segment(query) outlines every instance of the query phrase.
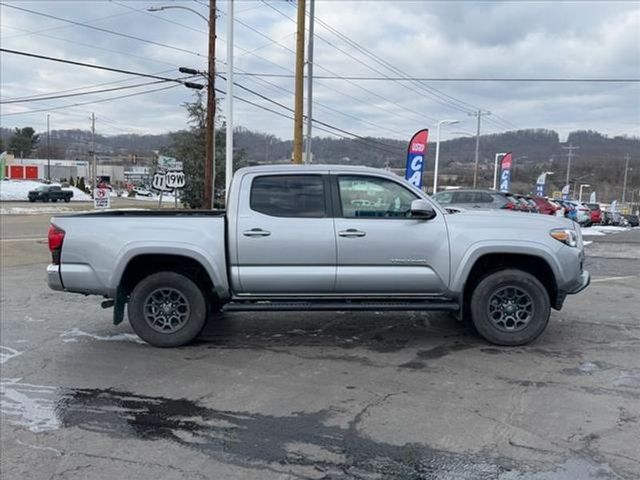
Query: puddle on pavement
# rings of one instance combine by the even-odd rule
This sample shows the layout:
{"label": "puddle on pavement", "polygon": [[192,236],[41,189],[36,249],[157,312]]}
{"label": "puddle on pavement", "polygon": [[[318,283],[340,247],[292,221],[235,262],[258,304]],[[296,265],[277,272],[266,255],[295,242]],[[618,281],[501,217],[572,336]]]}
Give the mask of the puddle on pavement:
{"label": "puddle on pavement", "polygon": [[[392,445],[369,438],[359,433],[358,424],[365,408],[345,427],[327,424],[332,411],[300,412],[280,417],[256,413],[216,410],[190,400],[141,395],[112,389],[76,389],[26,384],[17,379],[1,381],[2,416],[9,422],[26,428],[36,433],[67,428],[76,428],[119,439],[137,439],[145,441],[166,441],[192,449],[226,463],[251,468],[267,467],[283,473],[294,472],[296,468],[313,468],[331,479],[381,478],[386,479],[451,479],[486,480],[500,478],[519,480],[579,478],[565,475],[567,466],[559,467],[560,476],[531,474],[532,468],[507,459],[491,459],[483,456],[465,455],[434,449],[420,444]],[[610,469],[593,464],[588,468],[580,463],[581,478],[614,478]]]}

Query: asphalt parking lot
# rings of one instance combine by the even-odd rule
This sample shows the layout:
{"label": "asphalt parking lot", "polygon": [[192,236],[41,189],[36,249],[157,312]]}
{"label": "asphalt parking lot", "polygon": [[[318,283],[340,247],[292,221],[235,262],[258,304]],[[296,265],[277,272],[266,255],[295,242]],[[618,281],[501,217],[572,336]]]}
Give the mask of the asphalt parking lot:
{"label": "asphalt parking lot", "polygon": [[1,346],[2,417],[1,422],[1,475],[3,479],[383,479],[638,479],[640,473],[640,230],[589,238],[587,267],[594,279],[588,290],[568,299],[562,312],[554,312],[548,330],[531,346],[511,348],[490,346],[447,315],[420,313],[308,313],[230,314],[210,323],[196,345],[168,350],[155,349],[140,342],[126,322],[116,327],[111,324],[111,311],[99,308],[100,298],[52,292],[46,287],[44,269],[49,260],[45,239],[49,215],[0,215],[2,251]]}

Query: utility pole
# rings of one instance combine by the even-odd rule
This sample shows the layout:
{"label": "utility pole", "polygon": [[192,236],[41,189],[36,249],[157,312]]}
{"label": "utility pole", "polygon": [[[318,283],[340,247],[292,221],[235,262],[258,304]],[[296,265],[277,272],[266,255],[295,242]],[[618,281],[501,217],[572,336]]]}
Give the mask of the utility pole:
{"label": "utility pole", "polygon": [[622,197],[622,201],[623,205],[625,203],[626,191],[627,179],[629,164],[630,156],[628,152],[625,156],[626,163],[625,164],[624,178],[623,183]]}
{"label": "utility pole", "polygon": [[50,161],[50,114],[47,114],[47,178],[50,183],[51,179],[51,175],[50,168],[51,168]]}
{"label": "utility pole", "polygon": [[97,161],[95,141],[95,115],[96,114],[92,113],[91,117],[92,125],[91,123],[92,140],[91,144],[93,145],[91,149],[92,153],[93,175],[93,191],[92,195],[94,195],[97,187]]}
{"label": "utility pole", "polygon": [[214,194],[215,184],[215,109],[216,104],[215,97],[215,42],[216,20],[216,0],[209,0],[209,26],[207,92],[206,136],[206,153],[204,173],[204,201],[203,208],[208,209],[212,209],[214,205],[215,193]]}
{"label": "utility pole", "polygon": [[484,116],[491,115],[491,112],[479,110],[473,113],[468,113],[469,116],[473,116],[477,117],[477,124],[476,141],[475,154],[474,171],[473,184],[473,188],[477,188],[477,180],[479,157],[479,145],[480,137],[481,121],[481,117]]}
{"label": "utility pole", "polygon": [[310,4],[308,49],[307,58],[307,113],[306,136],[306,140],[305,163],[312,163],[311,140],[312,142],[312,123],[313,83],[313,65],[314,43],[314,27],[315,5],[315,0],[309,0]]}
{"label": "utility pole", "polygon": [[303,125],[303,99],[304,51],[305,19],[306,0],[298,0],[297,5],[297,23],[296,46],[295,90],[294,113],[294,121],[293,164],[302,164],[302,147]]}
{"label": "utility pole", "polygon": [[567,166],[566,181],[565,185],[569,185],[570,183],[570,176],[571,162],[574,155],[573,151],[579,149],[579,147],[577,146],[573,146],[572,143],[569,143],[569,146],[563,146],[562,148],[566,150],[567,150],[568,163]]}
{"label": "utility pole", "polygon": [[226,111],[227,122],[226,133],[225,177],[225,197],[227,197],[233,173],[233,130],[234,126],[233,115],[233,84],[234,74],[233,70],[234,66],[234,54],[233,52],[234,42],[233,38],[234,34],[233,28],[234,24],[234,0],[228,0],[227,21],[227,78]]}

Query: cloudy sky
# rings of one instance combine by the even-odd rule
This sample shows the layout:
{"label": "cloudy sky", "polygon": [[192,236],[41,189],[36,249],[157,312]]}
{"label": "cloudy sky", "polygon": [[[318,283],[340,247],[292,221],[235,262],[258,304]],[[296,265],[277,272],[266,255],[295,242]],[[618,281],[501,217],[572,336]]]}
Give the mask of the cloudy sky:
{"label": "cloudy sky", "polygon": [[[399,81],[384,77],[451,78],[552,78],[640,79],[640,2],[501,1],[487,2],[455,1],[366,1],[316,0],[315,74],[326,78],[314,81],[314,118],[357,135],[405,139],[420,128],[434,128],[439,119],[456,119],[460,124],[443,128],[443,139],[476,132],[475,118],[468,113],[480,108],[493,114],[483,118],[482,133],[491,133],[520,128],[547,128],[559,131],[561,138],[574,129],[594,129],[610,135],[640,135],[640,83],[535,82]],[[206,70],[207,23],[189,10],[173,9],[151,14],[149,7],[167,5],[187,7],[207,16],[207,0],[109,1],[0,1],[2,48],[175,78],[180,65]],[[191,99],[193,90],[174,84],[147,84],[152,80],[1,53],[1,101],[72,94],[94,90],[140,86],[90,95],[1,105],[2,127],[32,126],[38,130],[46,129],[46,115],[50,114],[52,128],[89,128],[91,112],[96,112],[96,130],[102,134],[155,133],[186,128],[186,116],[181,104]],[[235,1],[235,60],[237,83],[285,106],[293,107],[293,79],[296,5],[292,2],[265,0]],[[287,110],[236,86],[235,95],[282,113],[283,117],[237,100],[233,109],[237,125],[291,139],[294,125]],[[218,0],[218,71],[226,71],[226,0]],[[335,77],[381,77],[385,80],[347,80]],[[216,87],[225,90],[224,80],[217,80]],[[245,73],[277,75],[251,76]],[[330,135],[316,129],[316,135]]]}

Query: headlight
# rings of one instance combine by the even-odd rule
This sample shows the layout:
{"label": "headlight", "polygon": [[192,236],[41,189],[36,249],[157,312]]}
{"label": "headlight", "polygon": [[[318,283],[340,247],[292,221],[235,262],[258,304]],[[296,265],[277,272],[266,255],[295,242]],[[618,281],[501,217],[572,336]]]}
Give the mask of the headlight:
{"label": "headlight", "polygon": [[578,241],[577,235],[575,231],[571,229],[554,229],[550,231],[550,235],[555,239],[571,247],[577,247]]}

